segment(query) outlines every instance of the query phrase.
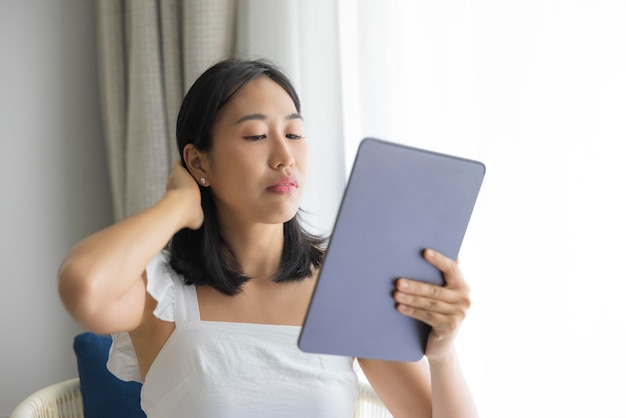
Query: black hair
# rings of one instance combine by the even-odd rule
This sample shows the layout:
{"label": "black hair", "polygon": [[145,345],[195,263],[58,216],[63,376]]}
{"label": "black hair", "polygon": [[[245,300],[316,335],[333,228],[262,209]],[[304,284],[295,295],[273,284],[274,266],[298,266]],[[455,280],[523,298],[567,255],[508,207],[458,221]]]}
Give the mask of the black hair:
{"label": "black hair", "polygon": [[[263,60],[247,60],[229,59],[220,62],[209,68],[198,78],[184,97],[178,116],[176,129],[177,145],[184,167],[183,149],[189,143],[201,151],[210,152],[212,144],[212,128],[223,107],[250,81],[261,75],[269,77],[287,92],[300,114],[300,101],[294,87],[286,76],[272,64]],[[226,295],[233,296],[240,292],[243,284],[251,278],[244,275],[228,243],[221,234],[214,196],[211,187],[200,187],[204,221],[203,225],[197,230],[185,228],[175,234],[169,243],[170,263],[173,269],[184,278],[186,284],[209,285]],[[306,231],[302,226],[299,213],[283,224],[284,241],[280,267],[273,280],[277,282],[297,281],[312,276],[314,268],[319,268],[324,254],[323,246],[326,239]]]}

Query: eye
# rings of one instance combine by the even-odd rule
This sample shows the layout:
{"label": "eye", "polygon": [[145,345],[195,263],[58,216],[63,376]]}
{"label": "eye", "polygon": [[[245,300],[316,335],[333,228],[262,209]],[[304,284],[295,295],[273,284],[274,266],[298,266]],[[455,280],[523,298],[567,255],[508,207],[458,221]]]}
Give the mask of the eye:
{"label": "eye", "polygon": [[264,134],[260,134],[262,135],[256,135],[244,136],[243,138],[250,141],[259,141],[266,138],[266,135]]}
{"label": "eye", "polygon": [[289,139],[295,140],[304,139],[304,137],[300,135],[294,134],[288,134],[285,136]]}

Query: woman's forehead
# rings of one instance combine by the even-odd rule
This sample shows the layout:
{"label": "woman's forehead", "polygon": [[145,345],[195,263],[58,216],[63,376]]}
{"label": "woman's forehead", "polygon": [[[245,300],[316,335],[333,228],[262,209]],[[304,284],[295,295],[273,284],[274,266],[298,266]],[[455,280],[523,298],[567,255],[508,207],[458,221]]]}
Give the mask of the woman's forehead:
{"label": "woman's forehead", "polygon": [[238,119],[245,114],[274,114],[286,116],[297,112],[296,106],[293,100],[287,91],[281,86],[270,78],[262,75],[255,78],[242,87],[224,107],[224,115]]}

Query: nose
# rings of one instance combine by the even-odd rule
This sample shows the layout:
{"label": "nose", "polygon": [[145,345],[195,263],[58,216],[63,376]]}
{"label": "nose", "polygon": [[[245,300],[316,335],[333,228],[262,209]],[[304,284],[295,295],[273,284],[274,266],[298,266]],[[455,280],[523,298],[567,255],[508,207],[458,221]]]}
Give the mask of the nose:
{"label": "nose", "polygon": [[283,167],[292,167],[296,162],[294,154],[291,148],[290,140],[279,135],[275,135],[274,137],[270,161],[271,168],[277,169]]}

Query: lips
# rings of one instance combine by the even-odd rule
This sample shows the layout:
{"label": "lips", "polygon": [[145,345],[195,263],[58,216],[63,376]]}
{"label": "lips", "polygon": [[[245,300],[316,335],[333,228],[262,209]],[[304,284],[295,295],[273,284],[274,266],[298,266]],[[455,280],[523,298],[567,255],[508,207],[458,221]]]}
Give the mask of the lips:
{"label": "lips", "polygon": [[268,191],[276,193],[288,193],[294,191],[298,188],[298,182],[296,178],[292,176],[285,176],[277,180],[277,181],[267,188]]}

